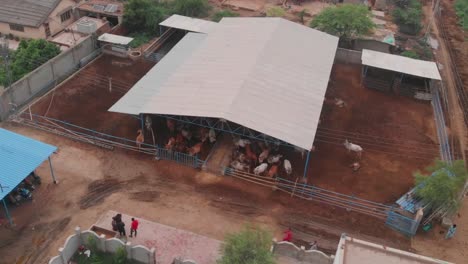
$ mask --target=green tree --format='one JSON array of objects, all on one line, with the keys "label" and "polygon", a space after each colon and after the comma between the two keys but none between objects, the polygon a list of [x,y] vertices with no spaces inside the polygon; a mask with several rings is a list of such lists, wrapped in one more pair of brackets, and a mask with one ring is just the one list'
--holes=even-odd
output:
[{"label": "green tree", "polygon": [[459,24],[462,26],[464,30],[468,30],[468,0],[456,0],[454,7],[459,20]]},{"label": "green tree", "polygon": [[367,7],[363,5],[349,4],[344,4],[337,6],[329,7],[325,9],[320,13],[311,21],[310,26],[317,29],[339,37],[345,40],[351,40],[367,34],[376,26],[371,19],[371,14]]},{"label": "green tree", "polygon": [[270,249],[272,241],[272,235],[267,231],[258,227],[247,226],[241,232],[227,235],[225,242],[222,248],[222,257],[217,264],[273,264],[275,263],[274,257],[271,252]]},{"label": "green tree", "polygon": [[208,15],[208,12],[211,8],[207,0],[174,0],[173,5],[173,9],[172,11],[176,14],[192,17],[204,17]]},{"label": "green tree", "polygon": [[269,17],[282,17],[286,15],[286,11],[283,8],[275,6],[274,7],[268,8],[266,11],[266,15]]},{"label": "green tree", "polygon": [[151,32],[152,34],[156,34],[158,28],[158,24],[164,20],[165,16],[165,10],[163,5],[160,5],[155,2],[151,0],[129,0],[125,5],[124,13],[123,18],[123,23],[126,28],[131,32]]},{"label": "green tree", "polygon": [[239,15],[239,13],[234,12],[230,10],[223,10],[216,12],[212,17],[212,21],[218,22],[224,17],[238,17]]},{"label": "green tree", "polygon": [[[35,40],[23,40],[20,42],[17,50],[10,53],[10,72],[11,70],[12,83],[18,80],[41,65],[46,62],[50,59],[56,56],[60,53],[59,47],[45,40],[41,39],[37,39]],[[0,81],[2,85],[6,86],[8,85],[8,81],[5,67],[0,68]]]},{"label": "green tree", "polygon": [[431,174],[429,175],[425,175],[418,172],[414,174],[416,186],[415,194],[434,208],[445,206],[455,209],[459,207],[459,201],[458,197],[468,177],[468,173],[462,160],[457,160],[451,164],[441,161],[436,161],[434,165],[425,169]]},{"label": "green tree", "polygon": [[395,23],[399,25],[399,30],[404,33],[408,34],[415,35],[419,32],[422,27],[421,23],[422,15],[422,7],[421,3],[417,0],[410,0],[405,7],[400,8],[396,8],[393,12],[393,19]]}]

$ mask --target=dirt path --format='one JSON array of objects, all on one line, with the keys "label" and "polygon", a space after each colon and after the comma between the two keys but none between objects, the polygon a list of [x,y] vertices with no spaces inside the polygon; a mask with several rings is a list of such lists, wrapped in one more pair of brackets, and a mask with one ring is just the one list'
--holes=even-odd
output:
[{"label": "dirt path", "polygon": [[59,185],[52,184],[47,163],[37,169],[44,182],[34,193],[35,201],[12,209],[12,214],[18,226],[13,230],[0,227],[0,247],[1,263],[42,263],[55,254],[77,225],[87,229],[105,212],[110,209],[137,216],[153,221],[221,240],[226,233],[238,230],[246,223],[255,223],[270,229],[279,237],[282,230],[288,226],[292,227],[298,244],[317,240],[320,246],[330,253],[334,251],[341,233],[345,232],[354,236],[408,250],[410,241],[384,225],[382,221],[351,212],[289,197],[265,188],[254,186],[232,179],[201,172],[169,162],[155,161],[149,157],[120,151],[109,151],[24,127],[8,126],[8,128],[20,133],[59,146],[59,152],[52,157]]},{"label": "dirt path", "polygon": [[439,64],[442,64],[442,68],[441,72],[445,87],[448,93],[449,108],[450,116],[450,128],[459,141],[462,156],[466,161],[465,153],[467,142],[467,129],[464,121],[463,110],[463,106],[460,105],[458,98],[459,96],[457,90],[456,82],[454,74],[454,63],[451,59],[449,51],[450,47],[448,47],[438,26],[437,25],[437,17],[433,17],[431,3],[429,3],[423,7],[424,14],[426,18],[433,18],[429,19],[432,36],[439,42],[439,47],[435,54],[436,60]]}]

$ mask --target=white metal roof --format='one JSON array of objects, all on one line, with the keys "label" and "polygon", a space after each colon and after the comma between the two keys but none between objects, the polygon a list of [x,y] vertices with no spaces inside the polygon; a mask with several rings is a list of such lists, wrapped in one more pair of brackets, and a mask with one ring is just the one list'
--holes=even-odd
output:
[{"label": "white metal roof", "polygon": [[98,40],[101,41],[110,43],[114,44],[125,45],[129,44],[133,39],[134,38],[117,35],[106,33],[105,33],[99,37]]},{"label": "white metal roof", "polygon": [[434,62],[419,60],[391,54],[385,53],[364,49],[362,52],[362,61],[363,65],[365,65],[388,70],[407,74],[415,76],[438,80],[442,80],[436,63]]},{"label": "white metal roof", "polygon": [[333,264],[372,264],[376,263],[391,264],[451,264],[448,262],[444,261],[396,249],[373,243],[350,237],[343,234],[340,240],[335,256]]},{"label": "white metal roof", "polygon": [[185,30],[193,32],[203,33],[207,33],[213,29],[218,23],[206,20],[195,18],[178,15],[174,14],[159,24],[159,25],[174,28]]},{"label": "white metal roof", "polygon": [[216,28],[208,34],[189,33],[121,99],[109,111],[133,114],[148,113],[223,118],[305,149],[311,149],[314,140],[320,114],[331,71],[338,42],[338,38],[310,28],[279,18],[224,18]]}]

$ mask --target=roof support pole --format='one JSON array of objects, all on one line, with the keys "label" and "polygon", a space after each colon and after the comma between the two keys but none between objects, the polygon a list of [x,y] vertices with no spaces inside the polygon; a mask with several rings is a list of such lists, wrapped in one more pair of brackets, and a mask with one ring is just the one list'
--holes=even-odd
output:
[{"label": "roof support pole", "polygon": [[51,159],[52,158],[48,157],[49,164],[51,173],[51,177],[52,177],[54,185],[55,184],[57,184],[57,181],[55,177],[52,165]]},{"label": "roof support pole", "polygon": [[141,114],[138,116],[140,117],[141,129],[142,133],[144,130],[144,116],[145,115]]},{"label": "roof support pole", "polygon": [[13,224],[13,222],[11,216],[10,216],[8,208],[5,201],[5,198],[3,199],[2,200],[5,212],[9,222],[10,226],[14,225]]},{"label": "roof support pole", "polygon": [[304,169],[304,173],[303,178],[306,179],[307,177],[308,168],[310,157],[310,152],[312,151],[307,151],[307,156]]}]

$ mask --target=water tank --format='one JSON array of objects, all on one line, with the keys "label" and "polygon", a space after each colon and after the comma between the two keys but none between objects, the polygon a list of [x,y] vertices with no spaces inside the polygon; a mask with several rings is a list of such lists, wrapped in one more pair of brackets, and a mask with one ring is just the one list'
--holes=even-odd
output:
[{"label": "water tank", "polygon": [[81,20],[76,23],[77,29],[77,31],[81,33],[88,34],[94,33],[97,29],[97,26],[95,22],[91,20],[86,19],[82,19],[84,20]]}]

